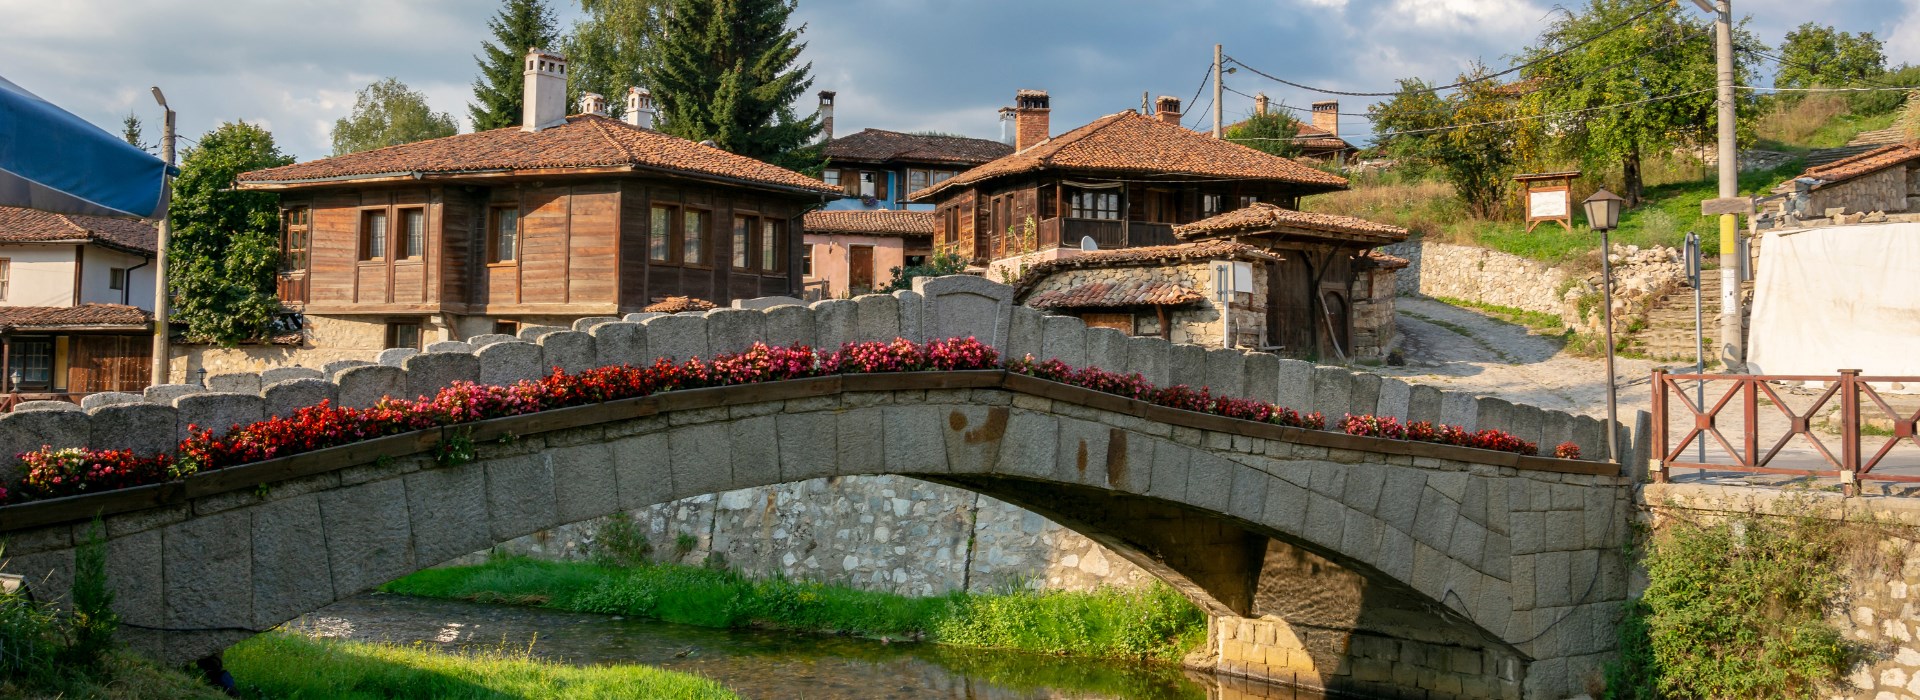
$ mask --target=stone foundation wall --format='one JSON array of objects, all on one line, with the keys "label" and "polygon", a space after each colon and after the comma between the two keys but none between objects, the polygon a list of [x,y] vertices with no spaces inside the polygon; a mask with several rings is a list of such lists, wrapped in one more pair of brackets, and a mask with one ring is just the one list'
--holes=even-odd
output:
[{"label": "stone foundation wall", "polygon": [[[1510,652],[1422,642],[1414,640],[1295,627],[1280,619],[1214,618],[1209,631],[1219,649],[1218,674],[1291,687],[1331,690],[1365,697],[1388,698],[1415,697],[1431,700],[1461,698],[1517,700],[1523,696],[1521,660]],[[1346,656],[1332,657],[1325,653],[1329,642],[1313,636],[1345,635]],[[1267,697],[1250,693],[1246,697]]]}]

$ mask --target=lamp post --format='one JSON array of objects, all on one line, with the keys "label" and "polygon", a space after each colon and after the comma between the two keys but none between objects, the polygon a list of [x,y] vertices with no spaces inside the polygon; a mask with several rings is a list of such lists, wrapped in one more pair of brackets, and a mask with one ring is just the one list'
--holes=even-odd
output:
[{"label": "lamp post", "polygon": [[[168,315],[169,311],[168,266],[168,247],[170,235],[170,202],[169,211],[161,217],[156,228],[156,244],[154,318],[154,337],[152,351],[151,384],[165,384],[169,378],[170,351]],[[161,90],[157,86],[152,88],[152,94],[164,113],[161,149],[166,171],[171,171],[175,163],[175,113],[168,105]],[[167,196],[170,200],[171,175],[163,171],[163,184],[168,190]]]},{"label": "lamp post", "polygon": [[1591,228],[1601,234],[1601,256],[1603,268],[1603,303],[1606,385],[1607,454],[1609,461],[1619,464],[1617,432],[1618,418],[1612,307],[1612,284],[1608,233],[1617,226],[1623,198],[1601,189],[1582,202]]}]

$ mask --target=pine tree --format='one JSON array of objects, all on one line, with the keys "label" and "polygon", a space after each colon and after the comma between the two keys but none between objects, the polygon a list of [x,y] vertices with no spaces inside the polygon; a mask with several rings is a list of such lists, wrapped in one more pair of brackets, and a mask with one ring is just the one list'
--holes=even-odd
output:
[{"label": "pine tree", "polygon": [[713,140],[722,149],[761,160],[804,167],[812,158],[805,147],[821,129],[815,116],[797,117],[791,104],[812,85],[809,64],[794,66],[805,45],[797,40],[804,27],[789,30],[787,24],[795,5],[789,0],[672,0],[661,35],[642,62],[642,72],[664,117],[663,131],[692,140]]},{"label": "pine tree", "polygon": [[143,122],[135,115],[130,113],[123,119],[123,139],[132,146],[145,150],[149,147],[143,142]]},{"label": "pine tree", "polygon": [[543,0],[505,0],[502,9],[487,23],[496,41],[482,42],[483,55],[474,57],[481,71],[473,86],[475,101],[469,107],[475,131],[519,125],[522,120],[524,78],[522,60],[528,48],[553,49],[557,36],[554,13]]}]

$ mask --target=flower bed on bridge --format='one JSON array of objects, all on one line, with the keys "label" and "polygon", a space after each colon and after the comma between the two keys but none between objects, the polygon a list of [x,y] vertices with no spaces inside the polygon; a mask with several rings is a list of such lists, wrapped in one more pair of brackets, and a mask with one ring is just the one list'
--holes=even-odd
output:
[{"label": "flower bed on bridge", "polygon": [[[1156,387],[1137,373],[1124,374],[1096,368],[1074,368],[1056,360],[1036,361],[1029,356],[1002,363],[996,350],[970,337],[918,343],[907,341],[849,343],[832,352],[804,346],[772,347],[757,343],[745,352],[675,363],[663,359],[650,366],[607,366],[570,374],[556,369],[545,377],[505,386],[457,382],[434,395],[411,400],[389,398],[370,408],[339,407],[326,402],[247,425],[236,425],[218,435],[209,427],[189,426],[189,437],[179,443],[175,456],[164,454],[141,456],[129,451],[47,447],[18,456],[19,483],[11,493],[0,487],[0,505],[78,495],[181,479],[199,471],[238,466],[403,433],[680,390],[770,382],[842,374],[999,369],[1178,409],[1305,429],[1326,430],[1326,417],[1253,399],[1212,395],[1208,387]],[[1351,435],[1411,440],[1527,454],[1537,454],[1537,446],[1498,430],[1467,431],[1458,427],[1420,422],[1403,426],[1395,418],[1347,415],[1338,427]]]}]

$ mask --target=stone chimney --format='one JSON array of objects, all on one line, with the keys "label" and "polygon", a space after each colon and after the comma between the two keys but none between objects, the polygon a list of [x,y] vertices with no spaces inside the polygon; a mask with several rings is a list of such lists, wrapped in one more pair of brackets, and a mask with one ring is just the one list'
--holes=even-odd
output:
[{"label": "stone chimney", "polygon": [[1014,147],[1016,151],[1021,151],[1038,144],[1050,137],[1050,97],[1046,91],[1022,89],[1016,93],[1015,112],[1015,128]]},{"label": "stone chimney", "polygon": [[823,90],[818,93],[819,102],[817,112],[821,126],[820,138],[822,142],[832,141],[834,132],[834,103],[837,93],[830,90]]},{"label": "stone chimney", "polygon": [[582,93],[580,105],[581,113],[602,116],[607,116],[607,102],[605,96],[594,92]]},{"label": "stone chimney", "polygon": [[642,128],[653,129],[657,113],[652,100],[650,91],[636,86],[629,88],[626,96],[624,121],[628,124]]},{"label": "stone chimney", "polygon": [[1255,94],[1255,114],[1259,116],[1264,116],[1268,113],[1270,106],[1270,99],[1263,91]]},{"label": "stone chimney", "polygon": [[1160,96],[1154,102],[1154,115],[1161,122],[1179,125],[1182,117],[1181,102],[1177,97],[1169,96]]},{"label": "stone chimney", "polygon": [[524,60],[523,121],[522,130],[531,132],[566,123],[566,75],[567,63],[563,56],[534,47],[528,49]]},{"label": "stone chimney", "polygon": [[1321,101],[1312,103],[1311,107],[1312,125],[1335,136],[1339,136],[1339,117],[1338,113],[1339,105],[1338,101]]},{"label": "stone chimney", "polygon": [[999,141],[1010,146],[1014,144],[1013,127],[1015,120],[1015,109],[1010,107],[1002,107],[998,111],[1001,132]]}]

